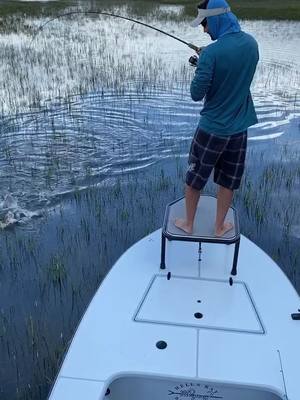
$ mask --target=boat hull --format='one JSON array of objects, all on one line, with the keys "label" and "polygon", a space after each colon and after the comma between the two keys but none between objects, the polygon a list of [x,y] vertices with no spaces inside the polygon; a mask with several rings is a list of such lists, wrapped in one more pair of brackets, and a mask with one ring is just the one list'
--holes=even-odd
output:
[{"label": "boat hull", "polygon": [[167,270],[160,270],[161,229],[149,235],[130,248],[118,261],[101,284],[85,314],[73,339],[50,396],[50,400],[109,399],[119,400],[152,399],[208,399],[219,398],[225,400],[243,399],[270,400],[288,399],[299,400],[300,396],[298,368],[300,327],[299,321],[292,320],[291,315],[299,306],[299,296],[279,267],[260,249],[245,237],[241,236],[238,272],[231,286],[229,282],[234,245],[203,243],[200,253],[198,243],[170,242],[166,254]]}]

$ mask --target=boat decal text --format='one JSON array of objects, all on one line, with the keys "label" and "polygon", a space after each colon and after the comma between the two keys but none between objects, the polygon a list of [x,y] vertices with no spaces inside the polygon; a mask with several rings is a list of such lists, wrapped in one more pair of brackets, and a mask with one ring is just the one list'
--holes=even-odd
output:
[{"label": "boat decal text", "polygon": [[213,400],[223,399],[223,398],[217,389],[211,386],[206,384],[194,383],[182,383],[175,386],[175,387],[168,391],[168,395],[174,400],[181,400],[185,399],[198,400]]}]

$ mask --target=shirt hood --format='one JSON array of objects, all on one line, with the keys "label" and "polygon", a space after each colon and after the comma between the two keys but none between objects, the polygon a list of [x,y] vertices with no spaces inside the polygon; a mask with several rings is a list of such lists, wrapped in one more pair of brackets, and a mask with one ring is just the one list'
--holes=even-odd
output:
[{"label": "shirt hood", "polygon": [[[230,12],[216,16],[207,17],[208,29],[211,36],[212,40],[216,40],[221,37],[229,33],[233,33],[240,32],[241,30],[237,17],[231,12]],[[209,0],[207,7],[207,9],[221,8],[225,8],[229,7],[228,3],[224,0]]]}]

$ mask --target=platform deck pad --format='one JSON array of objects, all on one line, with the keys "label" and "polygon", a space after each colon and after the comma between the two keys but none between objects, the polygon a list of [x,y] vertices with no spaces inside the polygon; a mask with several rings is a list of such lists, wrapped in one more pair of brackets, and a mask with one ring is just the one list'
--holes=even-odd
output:
[{"label": "platform deck pad", "polygon": [[[173,204],[169,205],[167,216],[165,223],[165,230],[168,235],[185,238],[186,237],[211,239],[216,242],[219,238],[214,235],[215,229],[215,222],[217,206],[217,201],[216,197],[203,195],[200,199],[197,209],[194,224],[193,234],[188,234],[176,227],[174,223],[176,218],[186,218],[185,209],[185,198],[181,199]],[[234,209],[230,208],[227,215],[226,220],[230,222],[234,225],[233,229],[225,234],[222,239],[234,240],[240,234],[237,220]]]}]

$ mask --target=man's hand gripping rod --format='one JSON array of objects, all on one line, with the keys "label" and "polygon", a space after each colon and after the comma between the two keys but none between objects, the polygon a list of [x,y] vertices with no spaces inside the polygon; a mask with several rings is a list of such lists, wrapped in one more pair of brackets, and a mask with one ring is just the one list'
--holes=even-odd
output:
[{"label": "man's hand gripping rod", "polygon": [[196,67],[198,62],[199,56],[201,52],[205,47],[197,47],[192,44],[189,44],[189,47],[193,49],[198,55],[198,56],[194,55],[189,58],[189,62],[191,66]]}]

